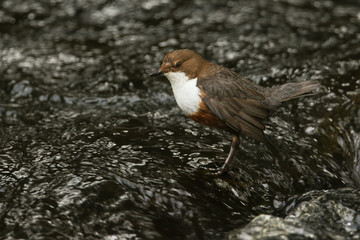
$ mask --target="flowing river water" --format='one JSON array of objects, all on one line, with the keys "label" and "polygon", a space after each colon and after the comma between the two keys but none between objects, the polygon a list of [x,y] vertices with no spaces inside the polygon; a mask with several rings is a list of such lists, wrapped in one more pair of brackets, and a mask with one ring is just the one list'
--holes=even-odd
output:
[{"label": "flowing river water", "polygon": [[[309,0],[180,1],[162,0],[2,0],[0,4],[0,239],[302,239],[360,239],[360,5],[358,1],[344,0],[313,1]],[[223,65],[266,87],[293,81],[318,80],[322,85],[318,95],[288,102],[273,112],[267,124],[266,135],[281,152],[282,159],[277,158],[263,145],[242,136],[240,150],[227,173],[219,177],[207,177],[206,169],[221,165],[229,150],[231,137],[226,133],[201,126],[185,116],[176,105],[167,79],[149,79],[148,74],[157,70],[165,53],[178,48],[191,48],[208,60]]]}]

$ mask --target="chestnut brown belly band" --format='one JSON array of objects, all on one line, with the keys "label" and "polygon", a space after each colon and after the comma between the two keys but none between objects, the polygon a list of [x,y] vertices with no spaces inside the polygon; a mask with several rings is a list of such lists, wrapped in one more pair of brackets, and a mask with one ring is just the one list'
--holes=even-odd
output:
[{"label": "chestnut brown belly band", "polygon": [[228,130],[229,127],[221,120],[210,111],[204,102],[201,101],[200,105],[199,103],[199,108],[197,112],[193,114],[189,115],[190,118],[199,123],[207,126]]}]

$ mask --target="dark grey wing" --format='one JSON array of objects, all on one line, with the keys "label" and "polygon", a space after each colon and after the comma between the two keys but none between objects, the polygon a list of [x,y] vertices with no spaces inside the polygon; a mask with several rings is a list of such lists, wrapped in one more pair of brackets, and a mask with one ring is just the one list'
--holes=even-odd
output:
[{"label": "dark grey wing", "polygon": [[198,86],[207,91],[213,95],[224,97],[249,98],[261,101],[262,103],[265,99],[264,94],[266,91],[266,89],[258,85],[253,82],[242,77],[236,73],[224,67],[217,65],[213,65],[212,68],[213,72],[206,76],[200,76],[198,80]]},{"label": "dark grey wing", "polygon": [[198,79],[198,87],[203,91],[203,100],[208,108],[220,119],[226,123],[232,130],[262,142],[266,142],[263,132],[264,128],[263,120],[268,117],[270,110],[266,105],[262,103],[265,98],[261,93],[261,87],[249,82],[248,80],[242,79],[238,74],[229,71],[221,74],[224,76],[215,75],[207,78]]}]

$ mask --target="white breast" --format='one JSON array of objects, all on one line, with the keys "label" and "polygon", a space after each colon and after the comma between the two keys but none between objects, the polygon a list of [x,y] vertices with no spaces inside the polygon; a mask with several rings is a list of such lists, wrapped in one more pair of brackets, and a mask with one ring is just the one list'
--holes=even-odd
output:
[{"label": "white breast", "polygon": [[200,89],[196,86],[197,82],[197,78],[190,79],[182,72],[171,72],[163,74],[167,77],[171,84],[176,101],[178,105],[186,114],[190,115],[196,113],[198,110],[201,99],[200,97],[201,95]]}]

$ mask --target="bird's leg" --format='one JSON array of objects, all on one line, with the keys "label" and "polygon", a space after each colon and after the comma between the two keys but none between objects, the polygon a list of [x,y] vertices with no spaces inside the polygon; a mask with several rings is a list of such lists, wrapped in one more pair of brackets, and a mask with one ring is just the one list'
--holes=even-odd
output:
[{"label": "bird's leg", "polygon": [[233,157],[237,150],[238,150],[240,141],[239,136],[235,135],[232,135],[232,139],[231,148],[229,153],[224,163],[220,168],[216,169],[216,171],[208,174],[216,176],[223,174],[229,164],[233,158]]}]

